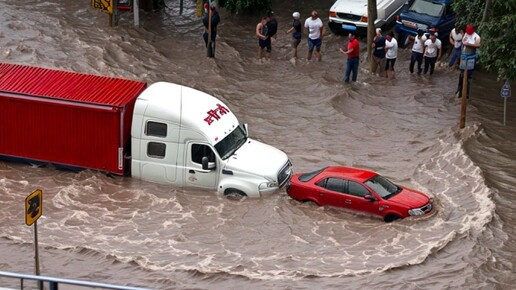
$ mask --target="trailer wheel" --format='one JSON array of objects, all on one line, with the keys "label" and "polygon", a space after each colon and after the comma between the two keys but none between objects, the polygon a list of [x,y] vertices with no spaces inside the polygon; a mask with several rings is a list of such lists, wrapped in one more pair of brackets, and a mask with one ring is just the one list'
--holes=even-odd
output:
[{"label": "trailer wheel", "polygon": [[237,189],[231,188],[229,188],[224,191],[224,196],[231,199],[242,199],[242,198],[247,196],[244,192]]}]

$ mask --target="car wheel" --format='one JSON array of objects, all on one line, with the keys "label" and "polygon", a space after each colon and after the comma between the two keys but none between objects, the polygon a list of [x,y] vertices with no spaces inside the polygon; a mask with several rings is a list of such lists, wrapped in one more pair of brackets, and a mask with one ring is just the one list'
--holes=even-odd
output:
[{"label": "car wheel", "polygon": [[317,203],[311,200],[305,200],[302,202],[310,206],[319,206]]},{"label": "car wheel", "polygon": [[244,192],[237,189],[231,188],[229,188],[224,191],[224,196],[225,196],[230,199],[235,199],[237,200],[242,199],[242,198],[247,196]]},{"label": "car wheel", "polygon": [[384,217],[384,221],[388,223],[392,222],[398,219],[400,219],[400,217],[394,214],[389,214]]}]

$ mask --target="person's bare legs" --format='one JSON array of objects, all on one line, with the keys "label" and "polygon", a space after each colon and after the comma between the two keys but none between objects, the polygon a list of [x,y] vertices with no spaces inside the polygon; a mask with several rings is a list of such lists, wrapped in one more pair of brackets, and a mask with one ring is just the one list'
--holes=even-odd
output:
[{"label": "person's bare legs", "polygon": [[320,50],[315,49],[317,50],[315,50],[316,57],[318,61],[321,61],[321,55]]},{"label": "person's bare legs", "polygon": [[263,55],[263,48],[259,47],[258,55],[258,59],[261,60]]}]

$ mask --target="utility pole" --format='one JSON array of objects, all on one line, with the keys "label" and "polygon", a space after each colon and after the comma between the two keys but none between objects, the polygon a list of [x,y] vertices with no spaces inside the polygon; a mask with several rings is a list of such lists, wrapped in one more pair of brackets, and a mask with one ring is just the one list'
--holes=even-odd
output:
[{"label": "utility pole", "polygon": [[467,101],[468,83],[468,70],[466,66],[463,71],[462,90],[461,95],[462,93],[461,100],[461,112],[460,123],[460,127],[462,130],[465,126],[466,114]]},{"label": "utility pole", "polygon": [[208,6],[208,32],[207,51],[207,57],[212,57],[212,53],[211,35],[212,31],[211,28],[212,20],[212,16],[211,1],[209,1]]},{"label": "utility pole", "polygon": [[377,18],[377,1],[375,0],[368,0],[367,4],[368,6],[367,10],[368,20],[367,41],[367,56],[369,61],[370,67],[371,72],[372,70],[372,49],[371,45],[372,45],[375,33],[375,25],[374,23]]}]

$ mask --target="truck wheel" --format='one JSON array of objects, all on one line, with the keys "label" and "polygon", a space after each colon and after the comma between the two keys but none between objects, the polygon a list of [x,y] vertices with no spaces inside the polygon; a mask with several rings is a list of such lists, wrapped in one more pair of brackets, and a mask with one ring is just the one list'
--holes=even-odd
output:
[{"label": "truck wheel", "polygon": [[224,196],[225,196],[232,199],[240,199],[247,196],[244,192],[237,189],[231,188],[229,188],[224,191]]},{"label": "truck wheel", "polygon": [[400,217],[394,214],[389,214],[384,217],[384,221],[388,223],[392,222],[398,219],[400,219]]}]

